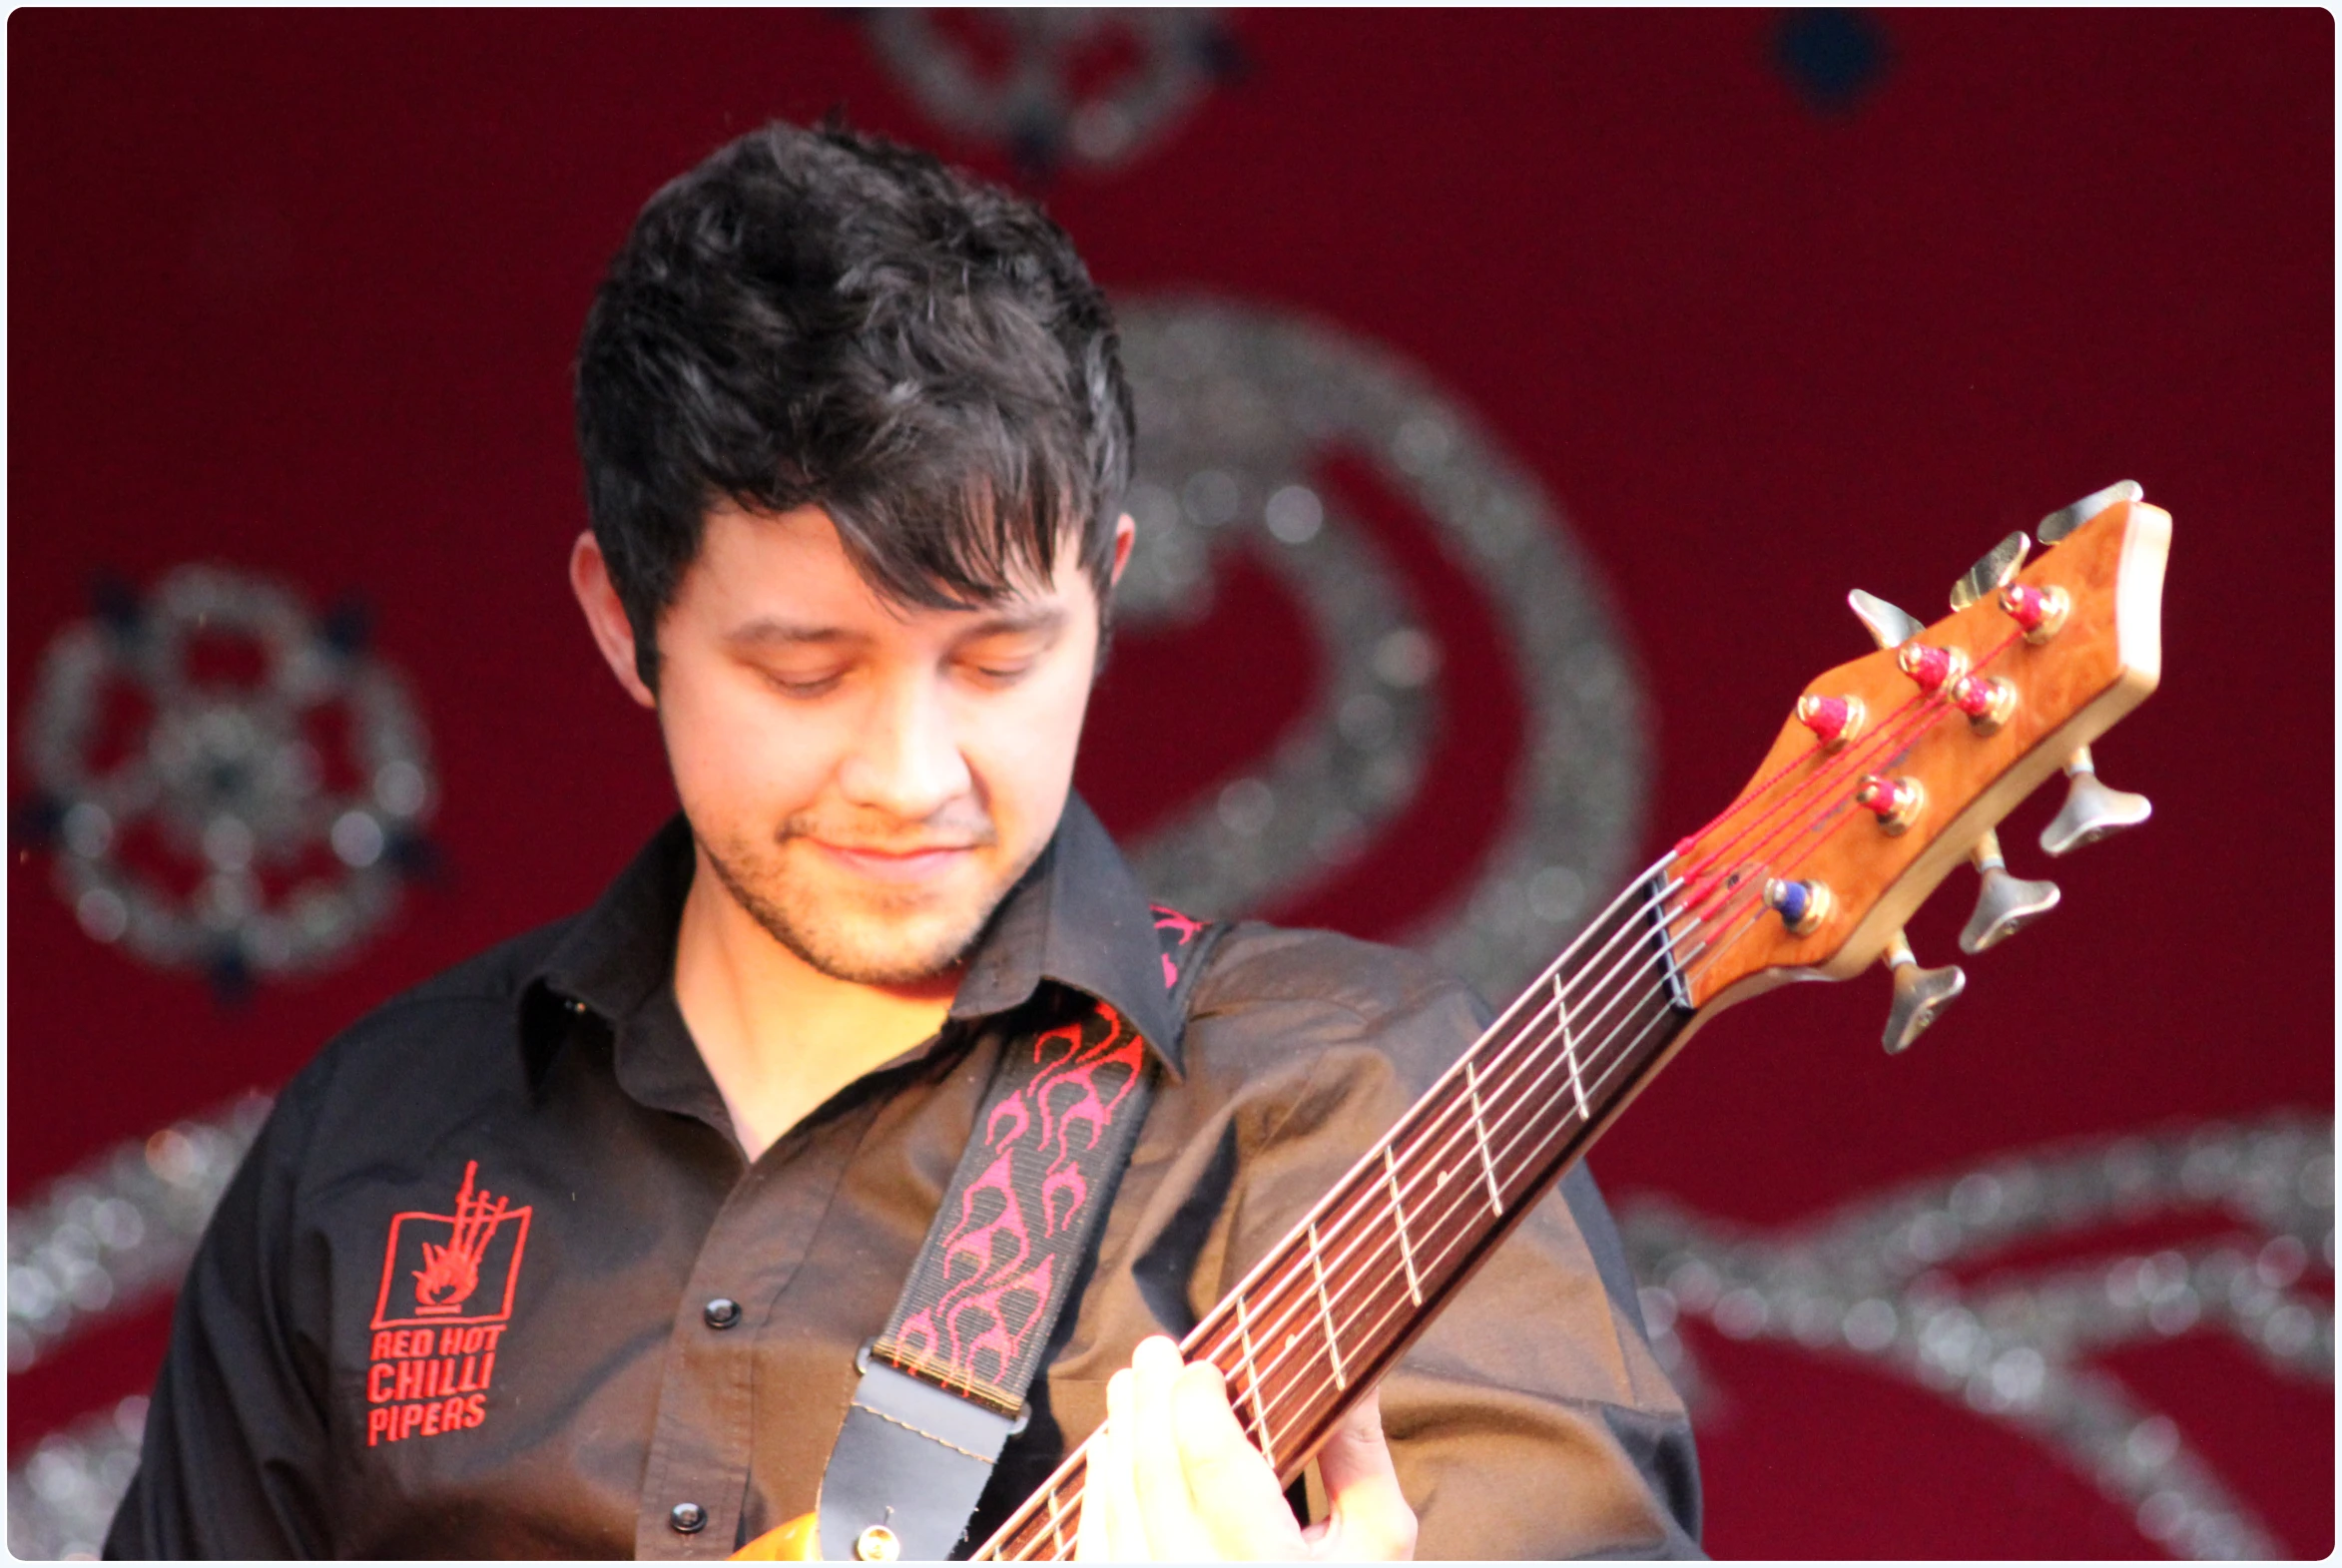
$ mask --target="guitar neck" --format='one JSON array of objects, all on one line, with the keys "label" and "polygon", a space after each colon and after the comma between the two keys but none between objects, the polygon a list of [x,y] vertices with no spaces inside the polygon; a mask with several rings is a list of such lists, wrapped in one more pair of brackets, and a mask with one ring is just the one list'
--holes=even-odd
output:
[{"label": "guitar neck", "polygon": [[[1659,1067],[1693,1015],[1682,968],[1691,955],[1669,941],[1664,911],[1675,889],[1664,860],[1603,912],[1185,1340],[1183,1353],[1221,1368],[1239,1421],[1285,1481],[1299,1474],[1325,1437]],[[1054,1560],[1071,1558],[1083,1482],[1085,1445],[975,1554],[978,1559]]]}]

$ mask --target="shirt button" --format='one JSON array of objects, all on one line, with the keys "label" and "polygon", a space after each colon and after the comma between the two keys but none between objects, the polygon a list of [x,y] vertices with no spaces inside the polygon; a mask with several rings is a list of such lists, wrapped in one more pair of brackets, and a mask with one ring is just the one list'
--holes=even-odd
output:
[{"label": "shirt button", "polygon": [[671,1527],[682,1534],[698,1533],[707,1523],[707,1513],[701,1505],[686,1501],[673,1506],[670,1515]]},{"label": "shirt button", "polygon": [[728,1298],[719,1297],[708,1302],[703,1310],[704,1321],[712,1328],[721,1330],[732,1326],[740,1319],[741,1309],[738,1303]]}]

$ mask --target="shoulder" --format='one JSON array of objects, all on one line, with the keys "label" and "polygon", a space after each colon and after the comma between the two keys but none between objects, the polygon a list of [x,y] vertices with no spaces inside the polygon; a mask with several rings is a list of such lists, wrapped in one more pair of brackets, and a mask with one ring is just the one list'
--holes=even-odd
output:
[{"label": "shoulder", "polygon": [[523,995],[540,967],[578,917],[571,916],[508,939],[386,1000],[335,1035],[285,1089],[279,1113],[321,1131],[350,1118],[402,1117],[454,1109],[521,1088],[524,1078],[521,1037]]},{"label": "shoulder", "polygon": [[1226,1067],[1244,1075],[1310,1063],[1328,1071],[1387,1070],[1404,1087],[1425,1087],[1475,1039],[1489,1016],[1473,989],[1418,953],[1323,930],[1288,928],[1245,920],[1229,930],[1198,979],[1186,1037],[1190,1055],[1201,1065]]}]

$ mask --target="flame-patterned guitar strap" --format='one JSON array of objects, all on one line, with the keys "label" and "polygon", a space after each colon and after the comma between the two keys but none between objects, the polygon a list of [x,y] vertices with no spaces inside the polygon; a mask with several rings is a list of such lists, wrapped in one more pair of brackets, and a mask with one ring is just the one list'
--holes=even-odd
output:
[{"label": "flame-patterned guitar strap", "polygon": [[[1045,1354],[1053,1326],[1092,1249],[1149,1105],[1153,1080],[1139,1032],[1110,1004],[1065,991],[1081,1005],[1011,1037],[953,1177],[886,1327],[857,1360],[864,1371],[823,1478],[818,1511],[822,1558],[943,1560],[957,1548],[1005,1441],[1022,1427],[1024,1396]],[[1225,925],[1200,923],[1157,905],[1154,912],[1173,1027],[1183,1027],[1190,993]]]}]

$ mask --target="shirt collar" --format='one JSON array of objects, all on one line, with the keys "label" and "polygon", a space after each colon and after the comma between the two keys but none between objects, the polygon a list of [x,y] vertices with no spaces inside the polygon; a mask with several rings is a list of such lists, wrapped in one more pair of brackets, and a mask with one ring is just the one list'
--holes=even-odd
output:
[{"label": "shirt collar", "polygon": [[[977,942],[948,1016],[971,1021],[1008,1011],[1030,999],[1044,980],[1069,986],[1113,1007],[1138,1030],[1175,1079],[1184,1071],[1179,1038],[1169,1003],[1153,914],[1127,863],[1084,800],[1070,794],[1055,833],[1042,854],[1006,896]],[[594,904],[558,941],[522,987],[521,1039],[532,1070],[541,1070],[561,1036],[558,1015],[562,1003],[589,1010],[614,1026],[634,1015],[667,984],[672,970],[674,941],[694,868],[693,837],[680,812],[658,831]]]},{"label": "shirt collar", "polygon": [[949,1012],[957,1019],[1000,1013],[1029,999],[1044,979],[1067,985],[1113,1007],[1139,1031],[1176,1079],[1183,1071],[1179,1033],[1169,1003],[1164,962],[1151,908],[1122,855],[1081,797],[1070,794],[1051,843],[1002,904],[979,942]]}]

